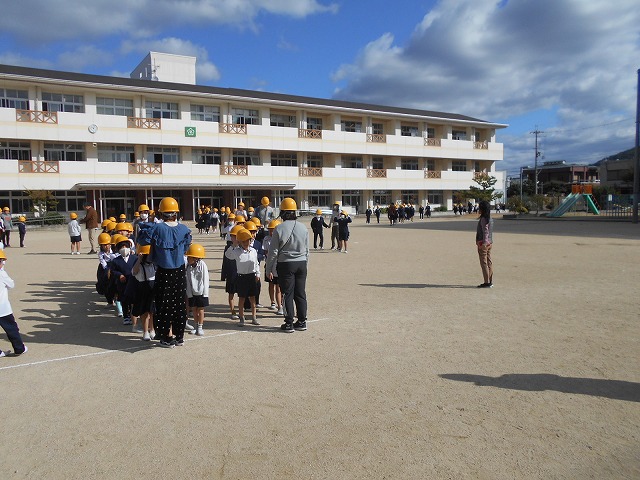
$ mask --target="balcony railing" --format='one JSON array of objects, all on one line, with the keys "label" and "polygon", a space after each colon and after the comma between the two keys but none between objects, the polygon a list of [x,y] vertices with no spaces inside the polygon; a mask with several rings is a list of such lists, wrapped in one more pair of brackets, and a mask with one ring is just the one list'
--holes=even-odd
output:
[{"label": "balcony railing", "polygon": [[19,122],[29,122],[40,123],[57,124],[58,122],[57,112],[41,111],[30,110],[16,109],[16,120]]},{"label": "balcony railing", "polygon": [[129,174],[162,174],[162,164],[148,163],[130,163],[128,169]]},{"label": "balcony railing", "polygon": [[367,168],[367,178],[386,178],[387,176],[387,170],[385,169],[381,169]]},{"label": "balcony railing", "polygon": [[316,129],[300,129],[302,128],[298,129],[298,134],[299,138],[321,139],[322,139],[322,130]]},{"label": "balcony railing", "polygon": [[161,129],[161,119],[151,118],[127,117],[127,127],[130,128],[153,129]]},{"label": "balcony railing", "polygon": [[441,139],[435,138],[426,138],[425,136],[424,141],[424,146],[440,147],[441,145]]},{"label": "balcony railing", "polygon": [[221,123],[219,125],[219,133],[238,134],[247,134],[247,125],[245,124]]},{"label": "balcony railing", "polygon": [[304,177],[321,177],[323,176],[322,167],[306,167],[300,166],[299,169],[299,176]]},{"label": "balcony railing", "polygon": [[59,161],[46,161],[40,160],[28,161],[30,160],[22,161],[22,160],[18,162],[19,173],[59,173]]},{"label": "balcony railing", "polygon": [[427,179],[441,179],[441,171],[437,171],[425,169],[424,172],[424,178]]},{"label": "balcony railing", "polygon": [[244,165],[220,165],[220,175],[229,175],[248,176],[248,166]]},{"label": "balcony railing", "polygon": [[473,147],[475,149],[488,149],[488,142],[486,141],[482,141],[484,142],[474,142]]},{"label": "balcony railing", "polygon": [[367,134],[367,142],[372,143],[386,143],[386,135],[384,134]]}]

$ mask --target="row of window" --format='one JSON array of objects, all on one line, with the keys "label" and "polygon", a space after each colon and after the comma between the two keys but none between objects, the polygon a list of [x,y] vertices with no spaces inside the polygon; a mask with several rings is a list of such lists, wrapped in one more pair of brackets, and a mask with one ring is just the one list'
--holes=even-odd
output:
[{"label": "row of window", "polygon": [[[84,144],[44,143],[44,159],[48,161],[85,161],[85,151]],[[99,145],[98,150],[98,162],[113,162],[132,163],[136,162],[134,145]],[[182,163],[180,155],[180,149],[175,147],[147,146],[145,158],[148,163]],[[0,159],[25,160],[32,160],[30,142],[0,142]],[[222,153],[220,149],[192,148],[192,163],[197,164],[206,164],[213,165],[222,163]],[[232,150],[232,164],[237,165],[260,165],[260,159],[259,152],[255,150]],[[271,152],[271,166],[298,166],[297,154],[292,152]],[[342,159],[342,168],[364,168],[363,156],[356,156],[344,155]],[[401,161],[401,170],[421,170],[420,163],[418,159],[404,157]],[[318,168],[323,167],[323,155],[319,154],[307,155],[307,167]],[[452,171],[468,171],[468,162],[464,160],[452,160]],[[372,160],[372,169],[384,169],[384,158],[375,156]],[[435,170],[435,159],[427,159],[424,166],[429,170]],[[480,162],[473,162],[474,171],[481,171]]]},{"label": "row of window", "polygon": [[[85,113],[84,96],[47,92],[42,92],[42,111]],[[96,110],[98,114],[107,115],[133,117],[135,112],[132,99],[96,97]],[[146,118],[162,119],[180,119],[179,103],[173,102],[145,101],[145,112]],[[26,90],[0,89],[0,107],[6,108],[29,109],[28,93]],[[210,105],[190,104],[190,111],[191,121],[220,122],[220,107]],[[260,125],[259,111],[254,109],[232,108],[232,123],[247,125]],[[298,128],[296,115],[273,113],[270,116],[270,126]],[[356,120],[342,120],[341,125],[341,131],[361,133],[365,132],[362,121]],[[417,126],[407,125],[401,125],[400,136],[421,137],[422,133]],[[323,117],[306,117],[306,128],[312,130],[323,130]],[[385,134],[384,123],[372,122],[371,133],[375,135]],[[464,130],[453,130],[453,140],[467,140],[467,132]],[[427,138],[435,138],[436,133],[435,128],[428,127],[426,131]]]}]

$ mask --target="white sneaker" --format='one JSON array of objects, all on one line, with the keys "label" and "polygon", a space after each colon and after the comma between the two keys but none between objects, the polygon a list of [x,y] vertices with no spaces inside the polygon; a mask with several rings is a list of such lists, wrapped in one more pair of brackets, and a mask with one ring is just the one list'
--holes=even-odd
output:
[{"label": "white sneaker", "polygon": [[205,335],[204,334],[203,331],[203,327],[199,325],[197,328],[196,333],[196,335],[201,336]]},{"label": "white sneaker", "polygon": [[154,330],[152,330],[149,332],[149,336],[151,340],[154,340],[156,336],[156,335]]},{"label": "white sneaker", "polygon": [[144,332],[144,334],[142,340],[145,341],[149,341],[151,340],[151,336],[150,336],[149,332]]},{"label": "white sneaker", "polygon": [[345,254],[349,252],[346,250],[344,250],[343,253],[345,253]]},{"label": "white sneaker", "polygon": [[277,307],[275,303],[272,303],[270,307],[268,308],[271,310],[276,311],[277,309]]},{"label": "white sneaker", "polygon": [[132,326],[132,332],[135,333],[143,333],[143,329],[138,326],[139,325],[136,325]]},{"label": "white sneaker", "polygon": [[259,308],[263,308],[265,307],[261,304],[259,303],[255,305],[257,306],[255,307]]},{"label": "white sneaker", "polygon": [[239,319],[240,317],[236,314],[232,314],[231,317],[232,321],[234,319]]},{"label": "white sneaker", "polygon": [[195,329],[195,327],[188,323],[188,320],[185,325],[185,330],[190,331],[196,330]]},{"label": "white sneaker", "polygon": [[283,307],[281,307],[277,310],[276,314],[279,315],[284,315],[283,311]]}]

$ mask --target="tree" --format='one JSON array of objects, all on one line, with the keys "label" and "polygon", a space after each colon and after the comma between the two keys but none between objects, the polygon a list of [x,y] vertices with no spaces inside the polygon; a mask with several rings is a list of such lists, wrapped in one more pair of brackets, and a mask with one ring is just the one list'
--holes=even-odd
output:
[{"label": "tree", "polygon": [[43,190],[31,190],[25,189],[25,193],[27,194],[31,201],[33,205],[33,211],[37,213],[40,216],[44,215],[48,210],[55,210],[58,202],[53,193],[53,191]]},{"label": "tree", "polygon": [[500,192],[495,192],[495,188],[493,188],[497,181],[495,177],[483,172],[478,174],[474,177],[474,181],[478,186],[471,185],[469,188],[470,197],[472,197],[479,201],[485,200],[491,202],[494,200],[502,198],[503,194]]}]

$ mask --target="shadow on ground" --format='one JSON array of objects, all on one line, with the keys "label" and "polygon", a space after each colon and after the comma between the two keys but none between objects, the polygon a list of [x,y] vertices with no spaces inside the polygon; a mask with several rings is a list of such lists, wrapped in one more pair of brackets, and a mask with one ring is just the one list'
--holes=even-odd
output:
[{"label": "shadow on ground", "polygon": [[476,286],[464,285],[433,284],[359,284],[359,286],[370,287],[395,288],[409,288],[413,289],[428,288],[459,289],[472,288],[477,288]]},{"label": "shadow on ground", "polygon": [[475,385],[527,391],[543,391],[547,390],[574,394],[587,395],[634,402],[640,402],[640,383],[617,380],[566,377],[550,374],[507,374],[497,377],[467,374],[441,374],[440,377],[444,379],[474,383]]}]

